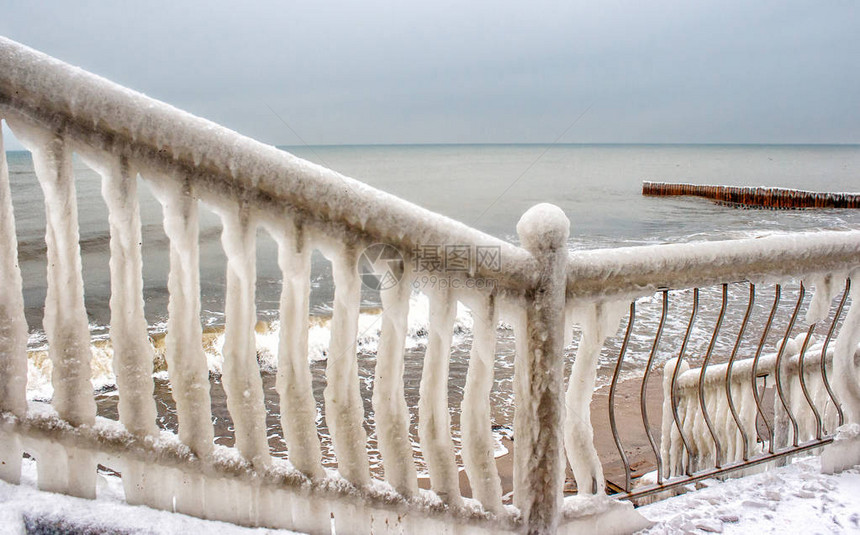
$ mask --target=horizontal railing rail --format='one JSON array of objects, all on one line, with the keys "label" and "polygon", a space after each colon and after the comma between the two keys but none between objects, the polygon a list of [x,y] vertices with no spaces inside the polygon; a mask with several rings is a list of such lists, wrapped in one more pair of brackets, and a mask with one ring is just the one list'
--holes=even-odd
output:
[{"label": "horizontal railing rail", "polygon": [[422,244],[455,244],[499,247],[505,266],[501,273],[479,266],[473,276],[493,277],[517,292],[534,284],[535,260],[523,249],[319,165],[307,161],[94,75],[0,36],[0,106],[8,120],[18,118],[97,150],[124,154],[166,176],[183,176],[199,197],[225,197],[250,203],[282,223],[285,214],[326,234],[352,240],[364,236],[365,241],[387,243],[407,252]]}]

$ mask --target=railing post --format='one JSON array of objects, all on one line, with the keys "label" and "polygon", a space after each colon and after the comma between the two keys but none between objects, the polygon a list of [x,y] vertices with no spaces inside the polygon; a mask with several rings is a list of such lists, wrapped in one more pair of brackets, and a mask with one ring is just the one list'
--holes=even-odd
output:
[{"label": "railing post", "polygon": [[563,429],[564,408],[563,373],[564,318],[567,250],[570,222],[561,209],[551,204],[538,204],[527,211],[516,225],[521,244],[535,257],[540,266],[535,285],[526,292],[527,303],[525,315],[525,352],[516,354],[516,373],[514,433],[516,439],[514,480],[515,503],[521,511],[526,533],[555,533],[559,521],[564,478]]}]

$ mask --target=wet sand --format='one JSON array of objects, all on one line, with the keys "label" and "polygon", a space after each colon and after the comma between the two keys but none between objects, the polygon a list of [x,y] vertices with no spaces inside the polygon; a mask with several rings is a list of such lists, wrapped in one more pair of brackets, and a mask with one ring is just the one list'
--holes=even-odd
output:
[{"label": "wet sand", "polygon": [[[631,479],[635,479],[656,468],[656,459],[645,432],[640,407],[640,395],[641,381],[637,378],[619,383],[615,396],[617,429],[631,468]],[[607,492],[612,492],[614,488],[623,487],[625,482],[625,469],[612,435],[608,411],[609,385],[595,392],[591,406],[591,418],[594,429],[594,443],[603,466],[604,476],[607,481]],[[651,375],[646,395],[646,409],[656,444],[659,449],[662,394],[660,380],[662,375],[661,371]],[[513,454],[515,443],[515,436],[513,441],[503,438],[501,443],[509,452],[496,458],[496,462],[504,495],[513,490]],[[566,470],[565,494],[575,493],[576,487],[569,464]],[[463,496],[471,497],[471,491],[465,471],[460,469],[460,488]],[[430,488],[429,478],[419,478],[419,487]]]}]

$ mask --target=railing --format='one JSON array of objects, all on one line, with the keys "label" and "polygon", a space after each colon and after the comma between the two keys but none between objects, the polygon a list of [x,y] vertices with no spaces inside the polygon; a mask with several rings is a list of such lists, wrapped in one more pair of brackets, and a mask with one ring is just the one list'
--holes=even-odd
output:
[{"label": "railing", "polygon": [[[249,525],[281,527],[317,533],[428,530],[547,533],[570,530],[612,515],[618,531],[643,525],[629,505],[605,498],[603,467],[594,444],[590,408],[601,350],[629,308],[628,333],[634,324],[632,300],[657,293],[739,281],[814,280],[819,304],[822,280],[844,280],[860,263],[860,231],[806,234],[741,241],[567,253],[569,222],[559,208],[540,204],[524,214],[517,228],[522,248],[513,245],[74,68],[11,41],[0,39],[0,115],[32,153],[37,176],[46,197],[48,281],[44,326],[54,367],[52,409],[26,403],[27,336],[5,152],[0,148],[0,284],[0,387],[2,479],[18,482],[24,451],[36,459],[40,488],[94,498],[97,464],[121,473],[127,502]],[[443,274],[465,290],[428,290],[431,318],[420,388],[418,437],[430,477],[431,491],[418,489],[403,382],[404,344],[410,287],[404,283],[381,289],[382,323],[373,390],[374,417],[385,482],[371,475],[363,408],[358,386],[356,343],[360,297],[359,252],[374,243],[389,244],[404,257],[393,274],[406,279],[421,246],[454,244],[498,249],[501,266],[476,265]],[[90,342],[83,296],[72,152],[101,174],[111,229],[111,334],[119,395],[119,422],[97,417],[90,379]],[[143,311],[139,211],[136,190],[137,174],[150,183],[164,209],[164,228],[171,244],[166,359],[179,422],[178,436],[156,428],[150,346]],[[235,430],[235,448],[214,447],[208,372],[201,344],[198,238],[198,199],[221,216],[227,268],[223,381]],[[260,371],[255,358],[255,235],[260,226],[277,240],[283,284],[277,386],[289,462],[273,459],[268,448]],[[332,262],[335,290],[323,409],[337,460],[337,471],[324,470],[307,358],[310,254],[317,248]],[[498,319],[511,323],[516,337],[513,502],[505,503],[493,454],[489,397],[492,386]],[[849,422],[858,421],[860,390],[853,375],[860,309],[849,308],[833,351],[815,361],[805,343],[796,360],[784,344],[773,364],[752,363],[752,372],[787,373],[810,366],[833,367],[833,393]],[[452,325],[457,301],[469,306],[476,321],[461,411],[461,464],[456,459],[447,404]],[[645,395],[662,326],[660,322],[642,384],[643,419],[660,471],[653,490],[666,490],[679,470],[692,479],[708,467],[707,453],[661,454],[650,430]],[[705,359],[700,377],[671,373],[669,414],[684,430],[689,399],[708,400],[701,387],[723,372]],[[576,324],[582,332],[565,397],[563,350]],[[564,498],[565,456],[572,468],[580,496]],[[822,445],[834,428],[825,409],[814,435]],[[462,497],[457,473],[462,466],[468,476],[473,498]],[[782,452],[785,442],[767,436],[770,454]],[[661,447],[679,451],[671,429]],[[806,447],[797,427],[791,447]],[[733,353],[728,369],[746,366]],[[630,476],[624,492],[636,498]],[[742,448],[751,462],[758,449]],[[492,278],[491,289],[474,283]]]}]

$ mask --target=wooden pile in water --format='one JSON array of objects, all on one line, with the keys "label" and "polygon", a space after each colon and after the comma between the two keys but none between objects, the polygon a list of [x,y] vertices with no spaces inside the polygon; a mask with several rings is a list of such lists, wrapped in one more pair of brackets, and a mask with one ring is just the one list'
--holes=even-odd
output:
[{"label": "wooden pile in water", "polygon": [[860,208],[860,194],[848,193],[830,193],[768,187],[747,187],[685,184],[675,184],[644,181],[642,195],[653,196],[695,196],[707,198],[721,203],[751,207],[774,209],[822,208]]}]

